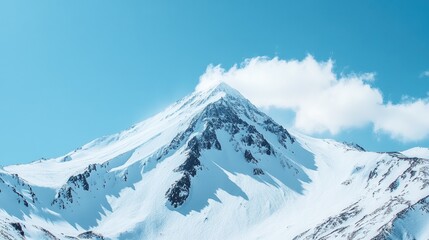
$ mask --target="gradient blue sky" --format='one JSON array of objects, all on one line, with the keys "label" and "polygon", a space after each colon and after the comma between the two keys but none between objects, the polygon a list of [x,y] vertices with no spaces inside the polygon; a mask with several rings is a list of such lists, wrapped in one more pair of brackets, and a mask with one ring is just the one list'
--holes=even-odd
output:
[{"label": "gradient blue sky", "polygon": [[[429,69],[429,1],[331,1],[231,1],[227,0],[209,1],[128,1],[84,0],[69,1],[47,0],[35,1],[5,0],[0,3],[0,165],[28,162],[44,157],[55,157],[66,153],[95,138],[117,132],[160,111],[168,105],[193,91],[209,63],[220,64],[227,68],[248,58],[259,56],[302,59],[309,53],[319,61],[335,60],[335,72],[376,72],[376,79],[373,85],[381,90],[386,101],[399,102],[404,95],[420,98],[428,97],[429,79],[421,74]],[[359,129],[351,129],[334,136],[322,135],[340,140],[355,141],[371,151],[401,150],[416,145],[429,146],[429,140],[404,143],[373,132],[371,126]],[[289,114],[283,111],[271,110],[274,118],[288,126]]]}]

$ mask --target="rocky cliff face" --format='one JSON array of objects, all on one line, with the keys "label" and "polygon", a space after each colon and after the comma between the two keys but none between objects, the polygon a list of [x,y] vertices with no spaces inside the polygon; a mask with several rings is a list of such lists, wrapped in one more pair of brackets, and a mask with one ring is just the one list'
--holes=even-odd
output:
[{"label": "rocky cliff face", "polygon": [[[259,162],[253,156],[251,152],[256,150],[258,154],[267,155],[275,154],[273,148],[264,137],[264,135],[256,129],[255,124],[263,129],[270,132],[278,137],[278,143],[285,148],[288,143],[292,144],[294,140],[290,134],[282,127],[274,122],[269,117],[258,111],[248,102],[244,102],[232,96],[227,96],[214,103],[209,104],[191,123],[190,127],[184,132],[170,142],[171,150],[174,150],[179,145],[178,141],[183,141],[187,138],[187,146],[185,150],[187,157],[185,161],[175,171],[183,174],[181,178],[174,183],[166,192],[166,196],[170,203],[175,208],[183,204],[188,197],[191,190],[191,179],[197,174],[197,170],[201,170],[201,162],[199,159],[201,155],[201,151],[215,149],[222,152],[222,148],[216,133],[221,131],[227,134],[229,139],[228,143],[234,146],[236,152],[241,152],[246,160],[250,163],[256,164]],[[192,130],[194,130],[196,126],[202,126],[202,132],[195,134],[191,137]],[[258,175],[263,174],[263,170],[259,168],[254,168],[253,174]],[[259,118],[263,118],[263,122],[251,122]]]}]

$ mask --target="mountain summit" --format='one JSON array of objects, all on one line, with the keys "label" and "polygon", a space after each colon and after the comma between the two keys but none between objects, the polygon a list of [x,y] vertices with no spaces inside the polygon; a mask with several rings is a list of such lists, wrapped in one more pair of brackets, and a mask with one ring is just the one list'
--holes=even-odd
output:
[{"label": "mountain summit", "polygon": [[120,133],[97,139],[59,158],[37,161],[29,164],[6,166],[0,170],[0,237],[7,239],[302,239],[427,239],[429,226],[429,162],[422,151],[411,150],[403,152],[379,153],[367,152],[356,144],[346,144],[324,139],[315,139],[296,133],[292,134],[254,106],[237,91],[224,83],[209,88],[196,91],[158,114]]}]

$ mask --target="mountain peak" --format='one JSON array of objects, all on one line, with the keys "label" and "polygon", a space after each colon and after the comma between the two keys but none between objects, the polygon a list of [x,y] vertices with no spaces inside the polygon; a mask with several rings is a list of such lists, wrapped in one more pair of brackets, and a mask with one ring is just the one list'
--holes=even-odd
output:
[{"label": "mountain peak", "polygon": [[224,82],[213,82],[213,83],[205,85],[205,86],[198,85],[195,92],[196,94],[213,93],[223,92],[228,95],[232,95],[243,97],[238,91],[226,83]]},{"label": "mountain peak", "polygon": [[229,91],[236,92],[238,91],[236,90],[226,83],[224,82],[220,82],[218,83],[217,83],[210,88],[212,90],[224,91],[231,92]]},{"label": "mountain peak", "polygon": [[212,84],[208,87],[201,88],[197,87],[195,91],[191,94],[189,99],[193,99],[193,102],[197,101],[199,105],[206,105],[211,103],[216,102],[222,99],[226,101],[232,101],[241,105],[245,103],[247,105],[252,106],[252,108],[257,108],[252,105],[248,99],[243,96],[240,92],[224,82],[217,82]]},{"label": "mountain peak", "polygon": [[[222,82],[213,82],[209,87],[201,88],[154,116],[120,133],[97,139],[61,157],[21,165],[7,166],[0,169],[0,235],[10,239],[70,238],[113,239],[165,238],[170,239],[234,239],[238,238],[255,239],[302,239],[342,238],[356,239],[389,238],[393,234],[405,235],[403,226],[424,219],[416,231],[427,230],[429,199],[429,171],[428,148],[415,148],[399,153],[388,154],[365,151],[357,145],[307,137],[303,135],[294,136],[247,100],[237,90]],[[418,232],[409,236],[414,239],[429,239],[428,234],[423,236]]]}]

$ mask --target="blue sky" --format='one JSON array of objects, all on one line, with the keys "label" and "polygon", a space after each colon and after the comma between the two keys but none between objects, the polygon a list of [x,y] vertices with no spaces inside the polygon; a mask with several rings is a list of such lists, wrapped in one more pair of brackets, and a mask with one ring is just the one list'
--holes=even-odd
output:
[{"label": "blue sky", "polygon": [[[429,78],[422,73],[429,70],[429,1],[260,1],[109,1],[93,0],[61,1],[53,0],[31,1],[7,1],[0,1],[0,117],[0,165],[33,161],[43,157],[55,157],[66,153],[95,138],[117,132],[160,111],[171,103],[192,92],[209,64],[220,64],[226,69],[247,59],[262,56],[302,60],[310,53],[318,62],[333,60],[335,73],[376,73],[371,86],[381,91],[385,102],[401,103],[406,95],[411,99],[428,98]],[[356,142],[369,149],[378,151],[401,150],[416,145],[429,146],[429,140],[403,141],[391,138],[388,134],[374,133],[372,124],[368,124],[362,127],[346,129],[336,134],[324,133],[314,135]],[[272,116],[287,126],[292,126],[290,111],[270,109]]]}]

